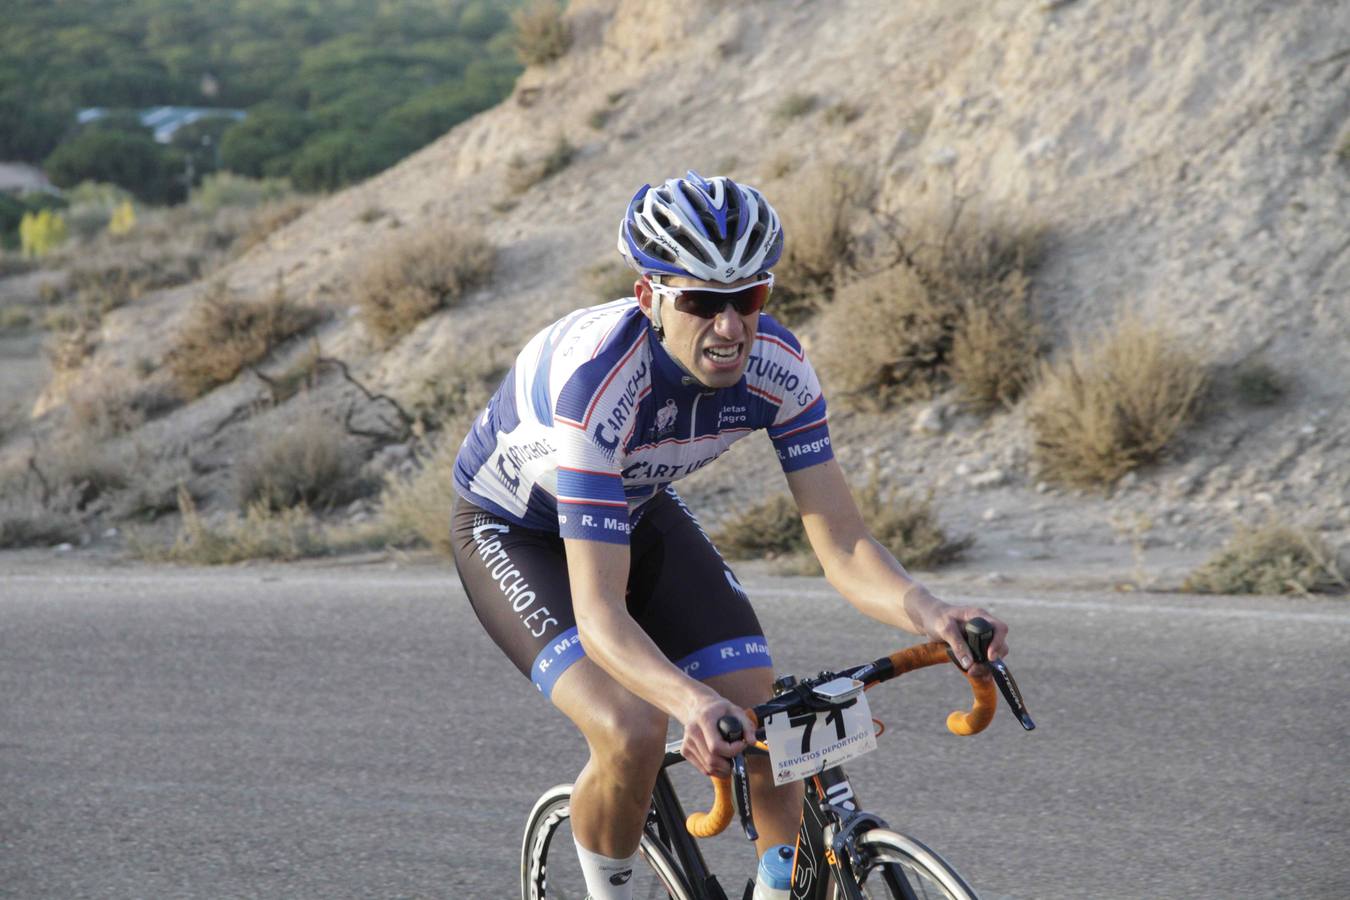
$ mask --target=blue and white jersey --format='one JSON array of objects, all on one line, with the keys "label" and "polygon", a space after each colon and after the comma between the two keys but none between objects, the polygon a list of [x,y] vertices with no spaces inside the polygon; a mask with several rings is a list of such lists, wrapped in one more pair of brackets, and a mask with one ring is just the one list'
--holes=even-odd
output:
[{"label": "blue and white jersey", "polygon": [[644,503],[673,483],[713,461],[737,440],[760,428],[767,429],[785,473],[832,459],[825,403],[818,380],[794,335],[763,313],[743,378],[734,386],[713,390],[692,382],[661,346],[634,298],[578,310],[532,337],[460,447],[455,466],[456,487],[466,499],[523,527],[558,532],[563,538],[625,543]]}]

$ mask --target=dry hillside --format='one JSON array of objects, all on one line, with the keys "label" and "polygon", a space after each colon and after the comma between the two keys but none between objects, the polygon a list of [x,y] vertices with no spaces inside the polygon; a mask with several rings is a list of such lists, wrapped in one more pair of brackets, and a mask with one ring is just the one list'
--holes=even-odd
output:
[{"label": "dry hillside", "polygon": [[[315,332],[325,356],[343,359],[366,385],[402,398],[500,365],[534,329],[569,309],[601,300],[591,268],[613,258],[617,218],[636,186],[691,169],[748,180],[784,206],[818,173],[843,163],[868,186],[849,227],[858,252],[885,253],[887,241],[960,216],[964,225],[1034,231],[1042,240],[1029,290],[1052,356],[1129,310],[1170,330],[1214,366],[1199,420],[1156,462],[1102,492],[1050,486],[1032,464],[1025,402],[979,415],[947,391],[876,414],[836,407],[834,429],[841,459],[860,480],[872,464],[887,483],[934,496],[940,518],[952,531],[977,535],[967,566],[980,577],[1042,578],[1098,566],[1097,573],[1163,583],[1221,543],[1237,521],[1274,515],[1321,531],[1333,547],[1350,545],[1350,9],[1334,0],[1144,3],[807,0],[572,1],[566,14],[574,39],[563,58],[527,69],[511,97],[380,176],[323,201],[218,273],[238,295],[263,297],[281,281],[288,296],[332,314]],[[269,410],[263,383],[248,373],[120,438],[184,472],[208,509],[233,506],[232,461],[316,397],[334,409],[349,403],[353,387],[330,370],[311,393]],[[357,312],[362,270],[385,244],[449,224],[477,227],[500,249],[492,281],[386,348],[376,345]],[[158,359],[208,284],[204,281],[147,295],[105,317],[93,357],[35,397],[38,433],[54,435],[69,390]],[[683,494],[711,522],[782,484],[757,436],[684,485]],[[1288,387],[1280,403],[1250,408],[1234,398],[1229,375],[1250,359],[1263,359]],[[565,140],[575,151],[562,170],[520,190],[520,171],[551,155]],[[305,350],[295,341],[263,366],[274,372]],[[32,450],[25,436],[2,446],[11,461]],[[813,319],[800,327],[809,348],[818,340]]]}]

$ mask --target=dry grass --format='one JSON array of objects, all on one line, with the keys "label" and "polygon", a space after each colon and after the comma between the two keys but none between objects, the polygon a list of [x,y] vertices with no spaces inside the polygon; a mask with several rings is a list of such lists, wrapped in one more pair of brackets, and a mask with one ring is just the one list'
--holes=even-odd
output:
[{"label": "dry grass", "polygon": [[132,479],[131,460],[124,454],[84,437],[77,437],[53,445],[36,447],[31,457],[0,472],[0,547],[32,546],[80,541],[86,520],[115,508],[118,495],[127,489]]},{"label": "dry grass", "polygon": [[713,542],[725,556],[731,559],[775,558],[810,552],[810,547],[796,506],[790,495],[778,494],[745,509],[738,515],[726,521],[712,536]]},{"label": "dry grass", "polygon": [[206,565],[229,564],[257,559],[286,561],[387,546],[384,531],[371,527],[326,527],[301,506],[276,512],[259,505],[251,506],[242,517],[229,517],[212,525],[203,518],[186,488],[179,487],[178,504],[182,517],[180,529],[172,544],[164,546],[136,533],[128,535],[128,548],[132,555],[142,559]]},{"label": "dry grass", "polygon": [[874,537],[906,567],[926,570],[933,569],[958,560],[974,543],[974,537],[951,538],[938,523],[931,496],[920,497],[884,490],[874,472],[866,486],[854,493],[863,517]]},{"label": "dry grass", "polygon": [[784,254],[775,268],[776,282],[773,314],[789,324],[803,321],[830,299],[843,273],[856,264],[854,225],[860,211],[860,205],[869,193],[867,181],[859,170],[843,165],[821,165],[806,170],[794,181],[793,190],[786,192],[778,208],[785,234]]},{"label": "dry grass", "polygon": [[223,282],[215,282],[196,303],[166,356],[166,362],[183,396],[190,400],[234,379],[243,369],[268,357],[277,346],[318,323],[324,315],[318,310],[300,306],[291,301],[280,281],[270,296],[261,300],[248,300],[233,295]]},{"label": "dry grass", "polygon": [[[955,561],[974,543],[971,537],[953,539],[938,525],[930,497],[918,498],[885,490],[874,473],[867,484],[853,493],[867,527],[874,537],[907,567],[930,569]],[[821,574],[821,569],[812,552],[796,506],[790,496],[779,494],[751,507],[725,523],[713,536],[713,541],[729,559],[783,559],[785,570],[793,574]]]},{"label": "dry grass", "polygon": [[399,232],[372,255],[366,269],[357,279],[358,302],[364,322],[378,341],[386,345],[412,330],[419,323],[438,310],[456,305],[472,290],[491,280],[496,261],[497,250],[479,231],[466,227],[445,227],[439,229],[409,233]]},{"label": "dry grass", "polygon": [[870,410],[883,409],[894,402],[930,396],[945,380],[960,311],[958,307],[944,306],[934,299],[912,268],[897,266],[843,286],[821,318],[818,345],[814,351],[819,369],[829,373],[832,397],[851,407]]},{"label": "dry grass", "polygon": [[1022,394],[1033,378],[1042,343],[1042,330],[1034,320],[1030,306],[1030,281],[1022,271],[1013,271],[1004,278],[994,296],[966,300],[951,346],[950,375],[966,400],[978,407],[1010,405]]},{"label": "dry grass", "polygon": [[103,438],[119,435],[133,430],[146,422],[175,408],[182,400],[172,386],[161,379],[141,382],[122,370],[115,370],[76,386],[72,390],[67,401],[70,417],[70,425],[81,432],[94,437]]},{"label": "dry grass", "polygon": [[58,496],[53,496],[31,472],[20,468],[0,472],[0,548],[13,548],[35,546],[48,546],[68,542],[78,542],[81,537],[81,517],[74,507],[74,498],[66,486],[60,486]]},{"label": "dry grass", "polygon": [[331,509],[370,492],[371,485],[363,483],[359,475],[363,458],[340,424],[312,409],[285,416],[291,422],[277,430],[263,430],[235,467],[238,500],[242,508],[260,507],[268,511],[279,511],[301,506],[320,511]]},{"label": "dry grass", "polygon": [[565,136],[559,135],[552,146],[542,157],[532,160],[518,154],[512,156],[508,162],[506,177],[506,186],[512,194],[521,194],[537,184],[563,170],[571,163],[576,154],[576,147],[569,142]]},{"label": "dry grass", "polygon": [[1124,316],[1090,341],[1076,340],[1069,353],[1055,363],[1042,365],[1040,381],[1029,399],[1029,420],[1034,436],[1033,454],[1045,478],[1079,486],[1110,485],[1125,473],[1159,457],[1182,428],[1192,420],[1207,383],[1207,363],[1160,328],[1135,316]]},{"label": "dry grass", "polygon": [[1015,402],[1033,378],[1041,344],[1041,331],[1032,314],[1030,271],[1038,256],[1039,233],[1004,225],[962,226],[958,216],[943,221],[931,216],[922,227],[897,236],[896,254],[885,268],[840,286],[819,320],[820,346],[815,353],[832,378],[832,388],[844,403],[865,410],[882,409],[895,402],[925,398],[953,383],[972,407],[985,408]]},{"label": "dry grass", "polygon": [[564,19],[562,6],[550,0],[537,0],[529,6],[513,12],[511,18],[515,29],[514,42],[517,55],[523,65],[543,65],[563,57],[571,47],[572,37],[570,26]]},{"label": "dry grass", "polygon": [[1343,591],[1350,585],[1335,553],[1318,535],[1305,529],[1294,528],[1272,521],[1260,526],[1241,526],[1234,537],[1209,561],[1185,580],[1183,590],[1204,593],[1244,594],[1302,594]]},{"label": "dry grass", "polygon": [[586,286],[592,295],[594,304],[604,302],[622,297],[631,299],[634,295],[634,285],[639,276],[633,269],[621,262],[608,261],[596,264],[587,269],[585,275]]},{"label": "dry grass", "polygon": [[381,497],[380,520],[388,533],[400,542],[419,541],[447,558],[452,555],[449,525],[451,509],[456,496],[454,484],[454,462],[459,446],[459,439],[442,439],[437,450],[423,461],[421,469],[411,478],[389,478]]}]

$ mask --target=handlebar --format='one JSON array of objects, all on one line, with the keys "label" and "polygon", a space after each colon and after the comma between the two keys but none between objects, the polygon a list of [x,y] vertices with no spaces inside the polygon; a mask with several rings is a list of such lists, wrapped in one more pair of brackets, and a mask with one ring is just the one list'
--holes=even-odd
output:
[{"label": "handlebar", "polygon": [[[966,736],[982,732],[991,723],[997,704],[996,683],[1025,730],[1032,730],[1035,726],[1026,710],[1011,674],[1001,660],[989,661],[986,652],[994,631],[987,621],[977,618],[966,624],[966,641],[973,651],[975,662],[989,665],[993,679],[977,678],[969,672],[964,672],[971,687],[973,700],[971,710],[955,710],[947,716],[946,726],[954,734]],[[914,670],[950,661],[957,664],[948,647],[943,643],[931,642],[903,649],[864,665],[835,674],[827,673],[793,687],[777,697],[746,711],[747,716],[758,725],[770,715],[795,709],[812,709],[822,705],[810,693],[815,684],[837,677],[857,679],[867,688]],[[696,812],[687,817],[686,828],[695,837],[711,837],[723,831],[731,821],[734,807],[739,807],[743,827],[751,841],[757,838],[751,818],[749,790],[743,755],[739,753],[732,761],[733,777],[713,777],[714,803],[708,813]],[[724,739],[734,743],[743,737],[740,721],[728,715],[717,723]],[[757,727],[755,738],[762,742],[764,729]]]}]

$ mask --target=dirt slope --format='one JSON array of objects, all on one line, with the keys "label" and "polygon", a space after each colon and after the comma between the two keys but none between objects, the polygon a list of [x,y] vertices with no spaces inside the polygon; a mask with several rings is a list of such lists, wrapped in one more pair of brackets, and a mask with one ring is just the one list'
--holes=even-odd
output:
[{"label": "dirt slope", "polygon": [[[743,179],[785,197],[804,168],[823,160],[847,161],[876,176],[879,206],[899,216],[959,193],[972,205],[1045,228],[1049,253],[1034,285],[1039,305],[1060,339],[1132,307],[1169,321],[1222,364],[1261,353],[1296,382],[1289,401],[1265,413],[1218,405],[1170,462],[1143,472],[1106,499],[1041,489],[1027,466],[1025,429],[1017,409],[983,421],[960,415],[943,435],[912,434],[913,408],[884,417],[838,416],[835,427],[844,462],[858,471],[869,458],[897,483],[937,490],[944,521],[980,536],[971,570],[1046,573],[1063,564],[1100,558],[1128,570],[1140,553],[1157,572],[1188,563],[1221,541],[1234,519],[1267,507],[1324,529],[1333,543],[1346,544],[1350,518],[1350,171],[1344,151],[1350,114],[1350,8],[1343,3],[1194,0],[1121,6],[1086,2],[759,2],[574,0],[568,13],[576,41],[562,61],[524,73],[513,96],[371,181],[334,196],[233,264],[225,273],[234,288],[263,293],[281,273],[290,292],[339,311],[320,336],[326,353],[351,360],[372,383],[393,389],[435,373],[466,346],[512,347],[564,310],[596,301],[583,272],[612,257],[617,217],[636,186],[693,168]],[[443,220],[478,222],[503,249],[498,278],[462,308],[434,317],[388,353],[376,354],[353,313],[350,276],[383,237]],[[259,385],[248,377],[145,428],[139,440],[190,444],[224,465],[251,437],[246,423],[211,434],[229,413],[255,396]],[[196,287],[155,294],[111,315],[93,370],[130,365],[175,328]],[[686,494],[710,520],[765,489],[757,438],[690,482]],[[572,165],[506,204],[505,178],[510,157],[541,158],[561,136],[579,148]],[[815,110],[791,119],[775,113],[785,95],[814,95]],[[825,114],[843,102],[858,114],[846,124]]]}]

